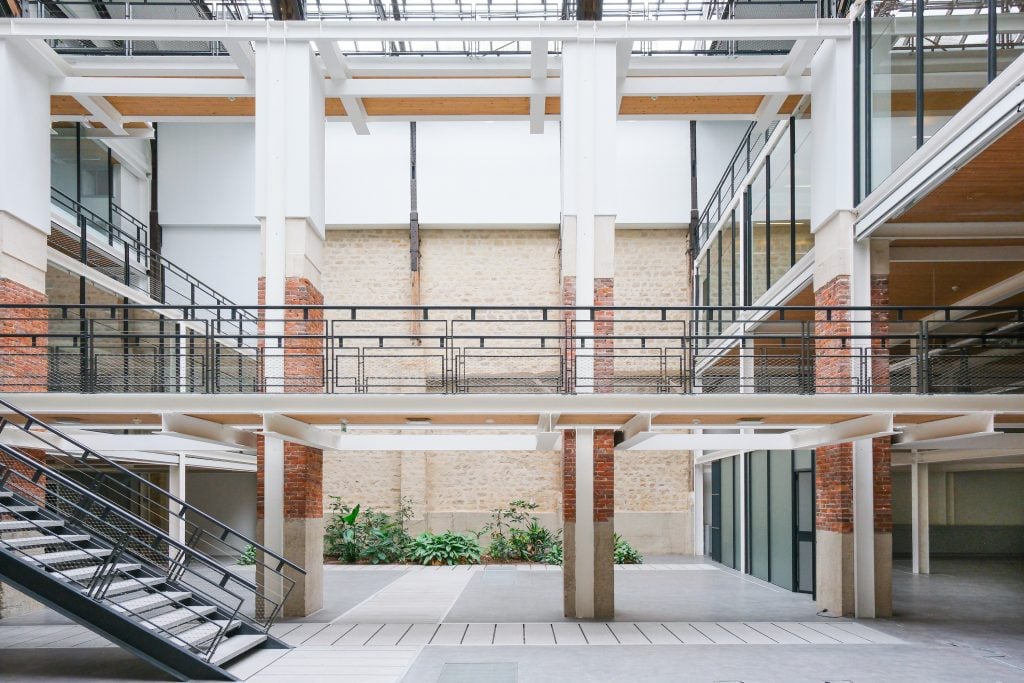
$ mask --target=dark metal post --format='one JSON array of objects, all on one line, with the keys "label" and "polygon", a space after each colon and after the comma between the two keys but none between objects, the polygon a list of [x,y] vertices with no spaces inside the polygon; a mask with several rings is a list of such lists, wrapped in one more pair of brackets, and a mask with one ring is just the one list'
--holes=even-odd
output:
[{"label": "dark metal post", "polygon": [[987,5],[988,18],[987,31],[988,35],[987,46],[987,79],[990,83],[995,79],[997,71],[997,48],[998,36],[997,29],[998,9],[996,0],[988,0]]},{"label": "dark metal post", "polygon": [[915,0],[915,52],[916,126],[916,145],[919,149],[924,143],[924,19],[925,0]]}]

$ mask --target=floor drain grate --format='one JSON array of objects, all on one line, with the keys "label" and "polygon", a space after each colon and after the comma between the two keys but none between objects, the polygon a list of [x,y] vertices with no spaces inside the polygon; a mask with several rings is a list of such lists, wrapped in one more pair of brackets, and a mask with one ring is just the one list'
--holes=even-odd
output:
[{"label": "floor drain grate", "polygon": [[517,662],[457,663],[448,662],[444,664],[438,683],[478,683],[482,681],[489,683],[517,683],[518,679]]}]

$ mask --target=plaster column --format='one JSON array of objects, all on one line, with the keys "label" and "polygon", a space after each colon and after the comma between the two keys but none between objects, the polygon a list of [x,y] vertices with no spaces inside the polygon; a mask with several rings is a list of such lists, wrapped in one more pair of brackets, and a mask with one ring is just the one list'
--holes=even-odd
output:
[{"label": "plaster column", "polygon": [[914,573],[925,574],[930,574],[929,491],[929,464],[916,462],[916,452],[914,461],[911,466],[912,512],[912,567]]},{"label": "plaster column", "polygon": [[[185,454],[178,453],[178,463],[168,467],[168,492],[181,501],[186,501],[186,477],[187,471]],[[169,517],[168,534],[181,543],[185,543],[186,530],[183,520],[174,514]],[[179,511],[179,506],[173,502],[168,506],[172,514]]]},{"label": "plaster column", "polygon": [[[315,306],[324,303],[320,288],[324,233],[324,107],[323,80],[308,42],[287,40],[285,25],[270,25],[266,38],[256,43],[256,213],[261,229],[264,278],[260,280],[260,302],[270,306]],[[284,606],[284,616],[305,616],[323,607],[323,550],[322,449],[266,437],[258,450],[258,493],[260,525],[265,545],[307,570],[304,577],[295,576],[297,582]],[[270,310],[260,321],[269,339],[285,334],[285,344],[264,344],[264,379],[266,392],[313,393],[323,392],[324,351],[321,338],[324,328],[322,311],[291,308],[286,312]],[[296,335],[311,335],[299,340]]]},{"label": "plaster column", "polygon": [[[614,305],[615,172],[617,100],[616,93],[616,43],[598,41],[582,27],[580,36],[563,43],[561,111],[562,270],[563,304],[584,307]],[[611,619],[614,615],[614,432],[610,430],[580,430],[568,430],[563,441],[564,587],[566,617]],[[590,339],[595,335],[611,335],[614,323],[612,312],[578,313],[567,317],[568,332],[578,340],[566,350],[567,389],[575,393],[609,392],[613,390],[614,362],[611,341]]]},{"label": "plaster column", "polygon": [[[816,449],[816,589],[818,606],[833,614],[869,618],[891,614],[891,495],[889,438],[830,445]],[[854,239],[852,82],[853,58],[851,41],[825,42],[812,62],[812,95],[815,101],[811,176],[816,179],[811,208],[812,231],[815,239],[814,304],[832,307],[888,303],[888,255]],[[818,393],[846,393],[860,390],[889,391],[888,362],[885,349],[869,335],[885,333],[888,321],[882,316],[835,311],[830,315],[818,311],[815,324],[815,379]],[[855,334],[865,337],[845,343],[836,338]]]},{"label": "plaster column", "polygon": [[413,514],[407,522],[407,531],[414,537],[428,530],[427,509],[427,454],[423,452],[406,451],[401,453],[400,476],[400,498],[409,503]]},{"label": "plaster column", "polygon": [[[33,307],[46,305],[47,238],[50,227],[50,99],[48,75],[11,41],[0,39],[0,105],[7,131],[0,147],[0,276],[0,335],[41,335],[34,340],[31,336],[0,336],[0,392],[45,392],[48,387],[48,369],[47,345],[48,322],[46,309]],[[19,615],[38,608],[39,604],[5,584],[0,584],[0,618]],[[44,494],[40,487],[26,482],[24,492],[35,499]],[[26,448],[25,453],[41,459],[46,455],[41,451]],[[19,309],[5,308],[13,304],[33,306]]]}]

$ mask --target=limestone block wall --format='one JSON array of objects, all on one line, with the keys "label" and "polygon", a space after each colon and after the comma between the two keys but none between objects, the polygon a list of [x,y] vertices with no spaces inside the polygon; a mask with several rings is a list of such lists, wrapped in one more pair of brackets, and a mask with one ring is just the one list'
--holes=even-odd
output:
[{"label": "limestone block wall", "polygon": [[[520,497],[537,502],[540,521],[557,527],[562,501],[559,452],[324,452],[324,512],[332,497],[382,510],[396,510],[402,497],[413,500],[412,531],[477,530],[490,519],[490,511]],[[426,305],[560,305],[560,246],[558,229],[475,229],[426,229],[421,231],[420,302]],[[616,456],[615,489],[616,528],[646,553],[687,553],[692,551],[690,455],[683,452],[640,452]],[[409,263],[409,238],[406,230],[361,228],[327,231],[322,286],[326,304],[410,305],[413,301]],[[616,304],[685,306],[690,300],[685,230],[621,229],[616,234]],[[482,313],[474,325],[463,328],[488,333],[550,331],[541,324],[487,321]],[[430,321],[415,322],[407,317],[396,322],[363,323],[362,328],[431,332]],[[422,371],[431,360],[426,349],[421,358],[406,358],[401,366],[381,367],[382,372]],[[543,373],[542,361],[525,358],[521,364],[505,364],[503,370]],[[339,318],[335,323],[349,331],[358,327]],[[627,364],[615,371],[630,371]]]}]

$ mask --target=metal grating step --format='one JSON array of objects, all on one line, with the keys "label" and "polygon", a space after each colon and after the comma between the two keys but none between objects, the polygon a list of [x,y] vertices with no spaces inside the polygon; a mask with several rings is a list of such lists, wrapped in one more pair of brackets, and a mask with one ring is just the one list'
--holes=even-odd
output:
[{"label": "metal grating step", "polygon": [[0,521],[0,532],[31,530],[38,528],[56,528],[64,526],[64,520],[33,520],[31,521]]},{"label": "metal grating step", "polygon": [[113,552],[111,549],[99,548],[85,550],[75,550],[29,556],[26,559],[33,562],[45,565],[52,565],[85,560],[98,560],[109,555]]},{"label": "metal grating step", "polygon": [[264,643],[267,639],[266,634],[249,634],[232,636],[220,643],[214,651],[210,659],[211,663],[220,666],[246,653]]},{"label": "metal grating step", "polygon": [[0,539],[0,545],[4,545],[16,548],[37,547],[67,543],[75,543],[89,540],[91,536],[84,534],[69,534],[65,535],[35,536],[10,539]]},{"label": "metal grating step", "polygon": [[186,647],[197,647],[215,637],[223,630],[225,635],[237,629],[240,624],[239,620],[233,621],[229,624],[227,620],[211,620],[203,623],[186,630],[176,635],[174,639],[180,645]]},{"label": "metal grating step", "polygon": [[39,510],[38,506],[30,505],[12,505],[10,506],[0,505],[0,514],[26,513],[33,512],[38,512]]},{"label": "metal grating step", "polygon": [[109,598],[121,594],[135,592],[159,585],[166,581],[165,577],[140,577],[111,583],[108,587],[106,593]]},{"label": "metal grating step", "polygon": [[163,629],[170,629],[204,617],[216,611],[216,608],[212,606],[201,605],[193,607],[176,609],[148,619],[141,625],[152,629],[159,627]]},{"label": "metal grating step", "polygon": [[114,605],[113,609],[120,611],[126,611],[132,613],[140,613],[180,602],[192,597],[192,592],[182,592],[174,591],[172,592],[159,592],[136,598]]},{"label": "metal grating step", "polygon": [[[52,573],[67,579],[82,582],[91,581],[98,568],[97,565],[79,568],[64,570],[56,570]],[[113,570],[116,572],[130,572],[140,569],[142,565],[137,563],[118,563]]]}]

